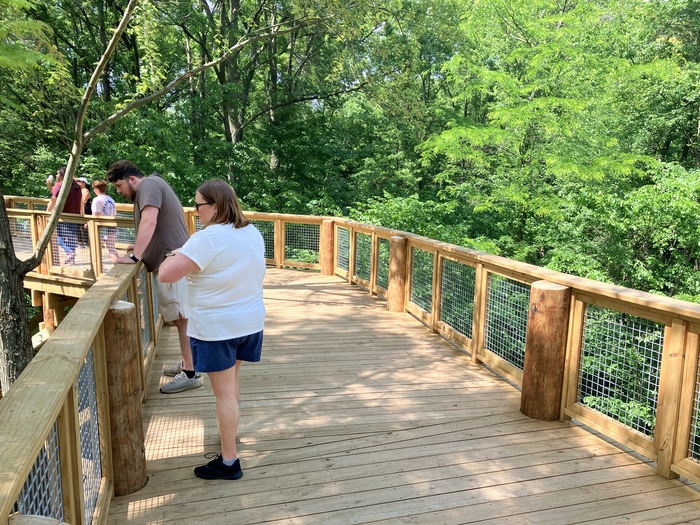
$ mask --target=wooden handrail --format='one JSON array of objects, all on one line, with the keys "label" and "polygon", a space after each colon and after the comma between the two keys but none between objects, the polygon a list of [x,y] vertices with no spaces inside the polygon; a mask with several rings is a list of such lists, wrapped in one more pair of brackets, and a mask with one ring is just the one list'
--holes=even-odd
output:
[{"label": "wooden handrail", "polygon": [[[333,259],[333,273],[365,288],[372,294],[389,295],[377,282],[381,264],[383,273],[404,277],[400,287],[391,284],[390,309],[402,309],[418,317],[432,332],[437,332],[470,353],[475,362],[484,362],[516,383],[523,382],[523,372],[490,351],[487,340],[488,298],[491,280],[497,275],[527,285],[540,281],[569,288],[571,296],[568,320],[560,329],[566,333],[566,354],[563,373],[561,418],[574,417],[658,462],[658,473],[668,477],[680,474],[700,482],[700,464],[687,456],[691,417],[698,408],[693,403],[698,367],[698,335],[700,331],[700,305],[684,301],[570,275],[525,263],[434,240],[408,232],[364,224],[344,218],[245,212],[251,220],[271,223],[266,242],[275,252],[268,254],[268,263],[281,267],[322,269],[319,263],[288,260],[285,233],[288,224],[308,224],[319,229],[320,240],[322,224],[332,224],[333,236],[326,229],[319,247],[318,260],[326,264]],[[595,305],[655,322],[666,327],[661,360],[655,436],[647,436],[580,403],[578,399],[581,352],[587,305]],[[449,261],[473,268],[473,318],[470,336],[460,332],[441,319],[443,266]],[[432,259],[432,274],[423,278],[433,288],[429,303],[424,309],[411,301],[412,255],[418,249]],[[405,239],[405,251],[391,250],[391,260],[379,261],[380,240]],[[369,261],[365,252],[357,253],[357,235],[368,235],[370,247]],[[25,210],[8,210],[18,217],[38,216],[47,212]],[[185,207],[188,226],[193,233],[196,224],[194,210]],[[340,253],[340,231],[347,232],[347,253]],[[108,224],[129,228],[133,223],[128,219],[118,219]],[[369,278],[355,275],[359,262],[362,268],[369,268]],[[96,221],[87,216],[71,220]],[[400,300],[396,293],[404,294],[403,307]],[[22,200],[10,197],[10,203]],[[346,260],[341,269],[341,256]]]}]

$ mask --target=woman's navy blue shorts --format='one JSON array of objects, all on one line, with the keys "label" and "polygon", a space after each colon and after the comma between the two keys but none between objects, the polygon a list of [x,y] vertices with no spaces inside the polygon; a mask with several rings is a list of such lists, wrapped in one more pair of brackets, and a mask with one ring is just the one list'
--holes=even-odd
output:
[{"label": "woman's navy blue shorts", "polygon": [[245,336],[221,341],[204,341],[193,337],[189,339],[193,358],[195,372],[216,372],[226,370],[234,366],[237,360],[253,362],[259,362],[261,358],[263,331]]}]

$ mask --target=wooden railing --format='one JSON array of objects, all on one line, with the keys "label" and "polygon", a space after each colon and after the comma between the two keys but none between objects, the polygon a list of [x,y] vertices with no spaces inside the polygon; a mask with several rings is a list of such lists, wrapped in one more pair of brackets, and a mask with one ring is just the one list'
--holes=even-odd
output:
[{"label": "wooden railing", "polygon": [[[298,216],[249,212],[248,216],[264,236],[268,264],[337,275],[387,300],[388,310],[409,312],[434,332],[470,354],[474,361],[483,363],[522,387],[522,411],[527,414],[525,398],[538,391],[532,384],[556,385],[548,397],[557,398],[556,413],[560,419],[574,418],[657,462],[657,472],[666,477],[682,476],[700,483],[700,370],[698,352],[700,328],[700,305],[572,276],[399,231],[362,224],[342,218]],[[86,222],[90,236],[90,267],[96,277],[104,273],[105,249],[99,229],[112,226],[128,233],[133,223],[127,219],[84,218],[74,215],[72,220]],[[561,334],[561,349],[555,348],[534,329],[532,320],[546,313],[541,302],[551,288],[566,292],[564,320],[546,324],[549,331]],[[46,212],[14,209],[9,211],[11,219],[33,225],[19,230],[30,232],[33,243]],[[199,228],[197,216],[192,209],[184,209],[190,232]],[[560,358],[542,362],[542,351],[561,352]],[[26,472],[30,463],[24,453],[21,472]],[[532,366],[538,359],[547,366]],[[39,435],[46,436],[47,422]]]},{"label": "wooden railing", "polygon": [[[20,515],[42,515],[74,524],[105,523],[114,487],[112,440],[115,423],[110,421],[110,397],[117,388],[108,378],[110,369],[106,356],[111,345],[132,335],[130,348],[134,353],[137,375],[126,388],[138,392],[140,404],[147,374],[155,354],[155,338],[163,319],[152,314],[156,311],[150,274],[140,265],[118,265],[90,288],[75,305],[40,351],[0,401],[0,521],[3,525],[12,514],[14,523],[22,523]],[[130,325],[110,323],[108,314],[112,304],[125,304],[132,314]]]}]

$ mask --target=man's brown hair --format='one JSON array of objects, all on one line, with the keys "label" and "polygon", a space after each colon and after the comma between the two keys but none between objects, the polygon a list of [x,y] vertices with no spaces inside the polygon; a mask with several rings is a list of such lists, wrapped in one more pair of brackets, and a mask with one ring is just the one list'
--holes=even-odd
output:
[{"label": "man's brown hair", "polygon": [[114,183],[118,180],[122,180],[126,179],[130,176],[134,176],[138,178],[142,178],[145,176],[138,167],[132,162],[128,160],[119,160],[114,163],[108,168],[107,177],[110,182]]}]

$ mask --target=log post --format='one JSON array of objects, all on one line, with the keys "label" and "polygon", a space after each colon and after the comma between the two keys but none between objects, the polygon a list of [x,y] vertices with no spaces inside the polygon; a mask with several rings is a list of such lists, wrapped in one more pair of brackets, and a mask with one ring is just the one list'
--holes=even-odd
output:
[{"label": "log post", "polygon": [[319,259],[321,270],[321,275],[334,275],[334,220],[323,220],[320,229]]},{"label": "log post", "polygon": [[391,312],[404,312],[406,287],[406,267],[408,248],[408,242],[405,237],[397,236],[392,236],[390,240],[390,250],[389,273],[387,296],[387,310]]},{"label": "log post", "polygon": [[139,327],[137,320],[135,305],[124,301],[114,301],[107,313],[104,322],[110,421],[115,496],[127,495],[141,489],[146,484],[147,479],[141,404],[140,356],[138,355],[139,341]]},{"label": "log post", "polygon": [[560,419],[560,411],[565,364],[565,354],[571,291],[568,287],[544,281],[532,283],[531,290],[522,386],[521,404],[520,411],[526,416],[543,420],[551,421]]}]

